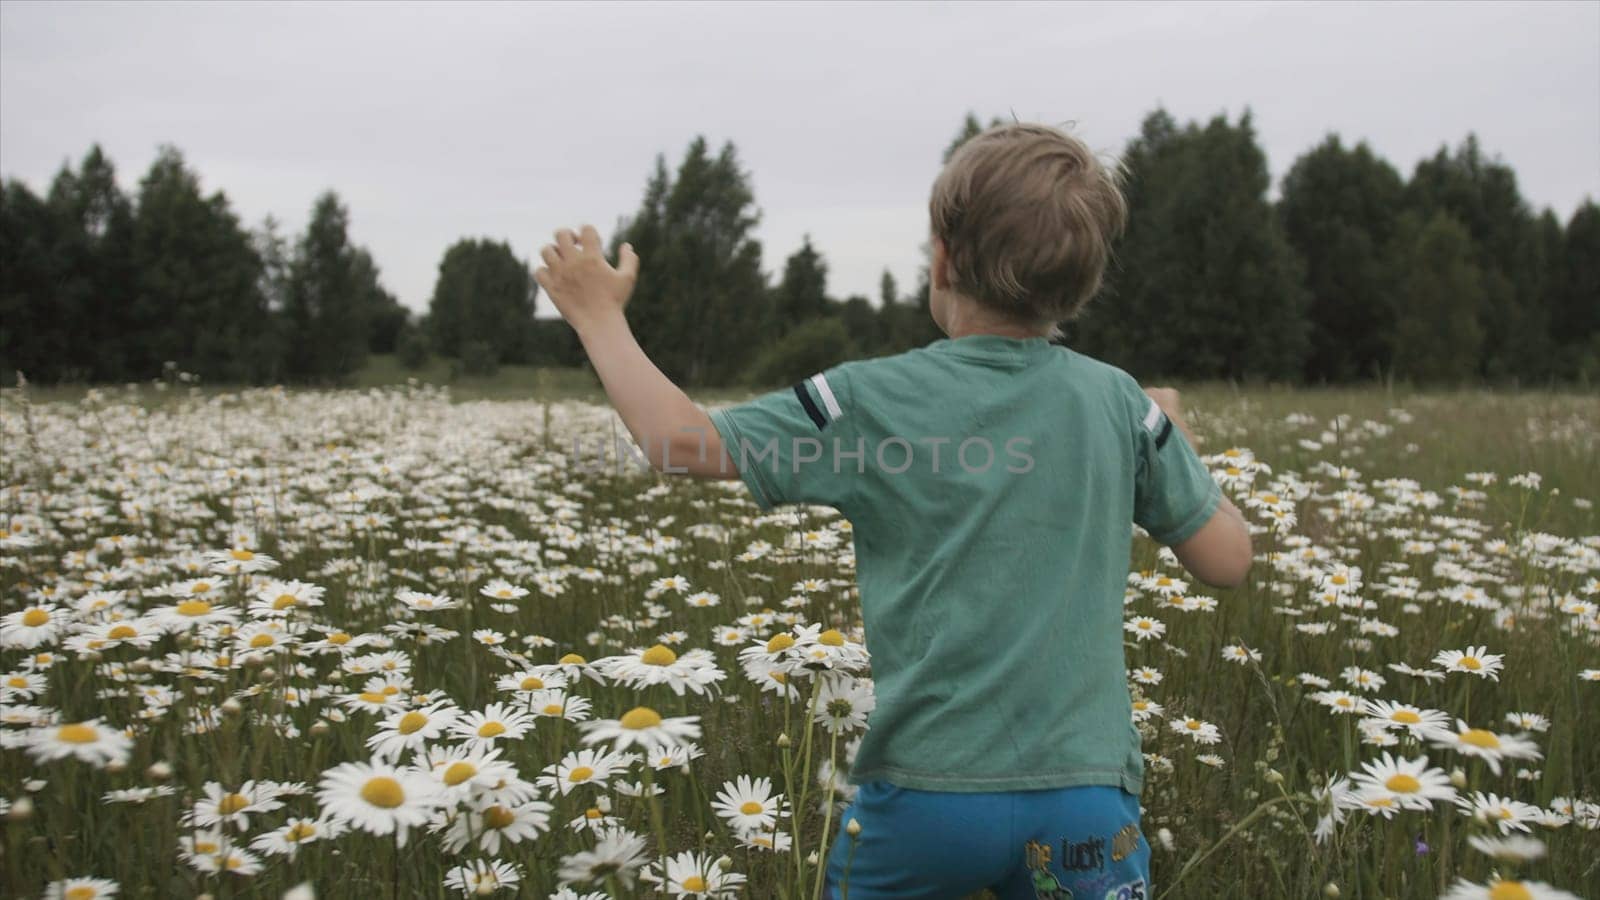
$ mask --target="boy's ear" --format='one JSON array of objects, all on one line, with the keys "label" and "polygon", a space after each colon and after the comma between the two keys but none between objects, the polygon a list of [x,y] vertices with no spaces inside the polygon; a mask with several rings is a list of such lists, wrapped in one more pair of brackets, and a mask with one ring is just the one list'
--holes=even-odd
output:
[{"label": "boy's ear", "polygon": [[938,236],[931,237],[932,256],[930,266],[930,280],[933,287],[940,290],[946,290],[950,284],[947,271],[948,259],[945,244]]}]

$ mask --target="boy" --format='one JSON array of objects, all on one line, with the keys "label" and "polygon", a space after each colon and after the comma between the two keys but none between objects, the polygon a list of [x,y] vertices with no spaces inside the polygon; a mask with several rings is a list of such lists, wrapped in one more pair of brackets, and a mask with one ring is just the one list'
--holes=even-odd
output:
[{"label": "boy", "polygon": [[1122,645],[1123,597],[1134,523],[1168,546],[1199,580],[1224,587],[1242,583],[1252,558],[1248,528],[1192,450],[1175,391],[1145,391],[1121,370],[1049,343],[1058,323],[1074,316],[1096,291],[1126,211],[1115,177],[1079,140],[1045,125],[1014,124],[988,130],[963,145],[936,180],[932,194],[931,313],[948,338],[895,357],[843,363],[787,389],[707,415],[661,374],[638,347],[622,314],[640,263],[626,244],[613,270],[592,227],[558,233],[535,277],[577,332],[620,417],[657,468],[705,477],[742,477],[761,508],[792,502],[834,506],[853,522],[860,597],[878,702],[850,775],[859,796],[839,821],[860,823],[858,839],[841,832],[827,861],[830,895],[853,898],[956,898],[989,887],[1002,897],[1149,898],[1149,848],[1138,827],[1143,755],[1131,715]]}]

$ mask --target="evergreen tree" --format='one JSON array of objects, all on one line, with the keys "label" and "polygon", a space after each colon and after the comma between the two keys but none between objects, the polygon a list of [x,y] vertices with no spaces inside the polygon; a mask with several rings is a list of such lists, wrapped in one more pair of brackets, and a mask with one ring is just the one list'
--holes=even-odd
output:
[{"label": "evergreen tree", "polygon": [[349,215],[335,193],[327,191],[316,200],[306,231],[297,244],[291,266],[284,317],[287,346],[285,374],[292,379],[319,382],[339,382],[363,366],[368,352],[372,313],[383,295],[376,268],[366,252],[351,245],[348,235]]},{"label": "evergreen tree", "polygon": [[1579,377],[1590,383],[1600,379],[1600,205],[1587,199],[1574,213],[1565,229],[1559,279],[1553,295],[1551,326],[1560,349],[1561,373],[1569,377]]},{"label": "evergreen tree", "polygon": [[827,313],[829,304],[826,294],[827,266],[806,235],[801,248],[787,259],[782,279],[774,292],[774,323],[777,329],[773,337],[777,338],[807,320]]},{"label": "evergreen tree", "polygon": [[477,355],[487,355],[495,364],[528,361],[532,356],[531,331],[537,288],[527,265],[516,257],[508,243],[502,241],[461,239],[451,246],[444,255],[430,303],[429,321],[433,346],[441,354],[466,360]]},{"label": "evergreen tree", "polygon": [[57,304],[57,264],[55,258],[57,222],[48,205],[21,182],[13,180],[0,187],[0,384],[14,385],[17,371],[34,382],[52,382],[61,378],[85,350],[73,345],[72,325]]},{"label": "evergreen tree", "polygon": [[836,304],[830,314],[839,319],[857,351],[868,355],[878,353],[884,345],[883,321],[870,301],[865,296],[855,295],[840,304]]},{"label": "evergreen tree", "polygon": [[880,280],[880,307],[885,309],[898,304],[898,288],[897,283],[891,272],[885,267]]},{"label": "evergreen tree", "polygon": [[1145,377],[1298,379],[1308,347],[1302,268],[1265,197],[1270,178],[1248,112],[1234,125],[1220,115],[1203,127],[1194,122],[1180,130],[1170,115],[1160,109],[1149,116],[1125,155],[1130,226],[1116,249],[1116,265],[1101,296],[1068,331],[1072,344]]},{"label": "evergreen tree", "polygon": [[1394,326],[1387,334],[1396,374],[1421,382],[1458,382],[1475,377],[1485,333],[1479,316],[1485,300],[1485,281],[1474,259],[1474,246],[1469,232],[1448,214],[1436,211],[1426,221],[1412,211],[1401,216],[1395,257],[1400,273],[1395,297]]},{"label": "evergreen tree", "polygon": [[773,317],[765,277],[761,270],[761,245],[751,234],[759,219],[747,174],[739,168],[735,147],[729,142],[713,158],[703,137],[697,137],[690,145],[674,179],[668,177],[664,160],[659,157],[638,213],[616,230],[612,252],[623,242],[632,243],[643,264],[627,313],[643,348],[668,376],[684,384],[726,384],[742,379]]},{"label": "evergreen tree", "polygon": [[1284,180],[1279,212],[1285,236],[1306,264],[1306,286],[1309,292],[1310,350],[1304,374],[1312,381],[1341,381],[1374,376],[1388,369],[1386,335],[1390,331],[1394,271],[1387,258],[1401,204],[1404,186],[1399,173],[1362,143],[1348,149],[1332,134],[1322,144],[1296,160]]},{"label": "evergreen tree", "polygon": [[1471,241],[1473,262],[1483,281],[1480,314],[1484,337],[1478,373],[1493,379],[1542,376],[1551,357],[1549,339],[1551,299],[1539,270],[1538,238],[1534,217],[1518,191],[1514,173],[1506,164],[1486,157],[1472,134],[1453,153],[1442,147],[1434,157],[1419,163],[1406,191],[1408,205],[1425,222],[1441,211],[1465,227]]},{"label": "evergreen tree", "polygon": [[54,257],[57,274],[55,300],[64,325],[71,330],[73,351],[66,361],[76,377],[92,381],[124,380],[130,374],[128,366],[134,322],[130,321],[130,286],[133,280],[133,205],[117,185],[114,167],[97,144],[84,157],[76,174],[65,167],[53,182],[48,202],[56,219]]},{"label": "evergreen tree", "polygon": [[204,197],[197,176],[189,170],[176,148],[164,147],[141,182],[133,225],[133,288],[129,308],[130,335],[127,367],[135,377],[155,377],[169,361],[212,382],[255,382],[272,376],[277,352],[268,303],[261,290],[261,260],[222,191]]}]

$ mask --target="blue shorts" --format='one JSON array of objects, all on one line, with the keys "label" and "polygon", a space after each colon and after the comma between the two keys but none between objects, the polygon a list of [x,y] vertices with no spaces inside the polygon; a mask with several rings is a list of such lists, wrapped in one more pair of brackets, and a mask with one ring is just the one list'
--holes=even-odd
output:
[{"label": "blue shorts", "polygon": [[[907,789],[884,782],[861,784],[856,800],[839,819],[839,832],[827,859],[827,896],[833,900],[954,900],[987,888],[1004,900],[1153,900],[1149,872],[1150,848],[1140,832],[1138,798],[1116,787],[1088,786],[1048,790],[989,793],[936,792]],[[862,828],[855,840],[844,829],[853,817]]]}]

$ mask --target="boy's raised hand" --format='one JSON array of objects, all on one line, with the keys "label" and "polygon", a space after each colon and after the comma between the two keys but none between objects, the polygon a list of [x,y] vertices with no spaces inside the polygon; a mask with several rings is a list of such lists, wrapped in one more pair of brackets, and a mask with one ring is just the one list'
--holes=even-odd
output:
[{"label": "boy's raised hand", "polygon": [[616,268],[606,260],[600,235],[592,225],[585,225],[577,235],[570,228],[556,231],[556,244],[545,246],[540,253],[545,265],[534,272],[534,279],[545,291],[566,321],[579,331],[611,315],[620,315],[635,285],[639,269],[639,260],[629,243],[622,246]]}]

